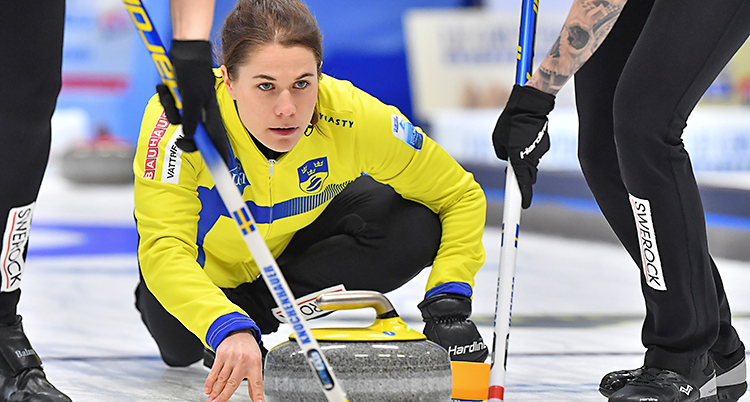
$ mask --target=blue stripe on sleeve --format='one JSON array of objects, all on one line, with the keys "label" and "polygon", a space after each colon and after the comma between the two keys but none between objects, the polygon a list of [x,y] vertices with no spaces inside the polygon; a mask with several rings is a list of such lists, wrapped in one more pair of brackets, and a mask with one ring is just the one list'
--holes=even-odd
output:
[{"label": "blue stripe on sleeve", "polygon": [[233,313],[226,314],[216,319],[210,327],[206,335],[206,342],[214,352],[220,343],[228,336],[230,332],[245,329],[254,329],[260,337],[260,330],[253,320],[243,314],[236,312],[231,312]]},{"label": "blue stripe on sleeve", "polygon": [[472,297],[473,291],[470,285],[466,283],[462,282],[449,282],[437,286],[433,288],[426,292],[425,297],[426,298],[442,293],[454,293],[463,295],[468,297]]}]

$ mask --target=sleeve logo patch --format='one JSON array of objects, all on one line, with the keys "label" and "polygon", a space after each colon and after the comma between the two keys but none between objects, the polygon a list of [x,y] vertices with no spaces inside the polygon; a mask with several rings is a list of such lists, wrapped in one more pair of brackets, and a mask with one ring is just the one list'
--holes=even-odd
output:
[{"label": "sleeve logo patch", "polygon": [[157,159],[159,154],[159,145],[169,126],[169,122],[166,117],[166,113],[162,112],[151,133],[148,142],[148,147],[146,151],[146,158],[144,164],[144,178],[152,180],[155,178],[156,174]]},{"label": "sleeve logo patch", "polygon": [[184,136],[182,132],[182,126],[178,126],[177,130],[167,143],[163,157],[163,164],[161,181],[167,183],[178,184],[181,169],[182,157],[181,159],[182,151],[176,144],[176,141]]},{"label": "sleeve logo patch", "polygon": [[416,129],[412,123],[402,116],[394,113],[391,117],[391,124],[392,134],[397,138],[401,140],[409,146],[417,151],[421,151],[424,141],[423,134]]}]

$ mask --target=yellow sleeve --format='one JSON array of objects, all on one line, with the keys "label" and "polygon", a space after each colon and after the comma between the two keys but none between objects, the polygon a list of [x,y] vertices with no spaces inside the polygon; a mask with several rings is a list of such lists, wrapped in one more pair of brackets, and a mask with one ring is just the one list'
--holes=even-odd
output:
[{"label": "yellow sleeve", "polygon": [[438,215],[442,224],[442,239],[426,288],[429,295],[446,290],[455,291],[462,288],[461,283],[468,284],[469,289],[463,286],[469,296],[474,285],[474,277],[485,260],[482,238],[486,215],[486,199],[483,191],[470,173],[465,170],[419,128],[414,126],[395,107],[384,105],[379,100],[353,87],[354,108],[359,124],[355,140],[362,170],[381,182],[391,185],[404,198],[422,203]]},{"label": "yellow sleeve", "polygon": [[[205,169],[199,153],[183,153],[175,144],[178,134],[176,127],[169,125],[156,95],[148,104],[143,119],[133,167],[135,176],[134,192],[135,202],[135,216],[139,235],[138,254],[139,264],[146,285],[162,305],[206,345],[214,350],[229,332],[239,329],[258,328],[243,311],[231,302],[206,274],[198,262],[197,227],[201,206],[197,191],[202,175]],[[200,184],[212,186],[211,182]]]}]

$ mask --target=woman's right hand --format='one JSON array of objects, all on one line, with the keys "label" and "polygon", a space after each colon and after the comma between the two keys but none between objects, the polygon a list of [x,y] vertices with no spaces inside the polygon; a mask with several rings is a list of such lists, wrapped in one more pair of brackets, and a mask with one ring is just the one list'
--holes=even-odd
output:
[{"label": "woman's right hand", "polygon": [[230,333],[219,345],[216,351],[216,357],[211,370],[206,380],[204,391],[209,396],[206,402],[226,402],[239,387],[243,379],[248,378],[248,391],[252,401],[257,402],[263,402],[264,396],[262,370],[262,355],[256,339],[248,329]]}]

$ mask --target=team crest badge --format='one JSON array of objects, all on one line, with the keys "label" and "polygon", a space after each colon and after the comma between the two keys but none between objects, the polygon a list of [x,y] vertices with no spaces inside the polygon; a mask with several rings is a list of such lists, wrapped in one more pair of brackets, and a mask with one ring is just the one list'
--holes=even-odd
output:
[{"label": "team crest badge", "polygon": [[298,168],[299,184],[301,190],[309,194],[314,194],[320,192],[324,187],[324,181],[328,178],[329,172],[327,160],[327,157],[323,157],[308,161],[305,164]]}]

